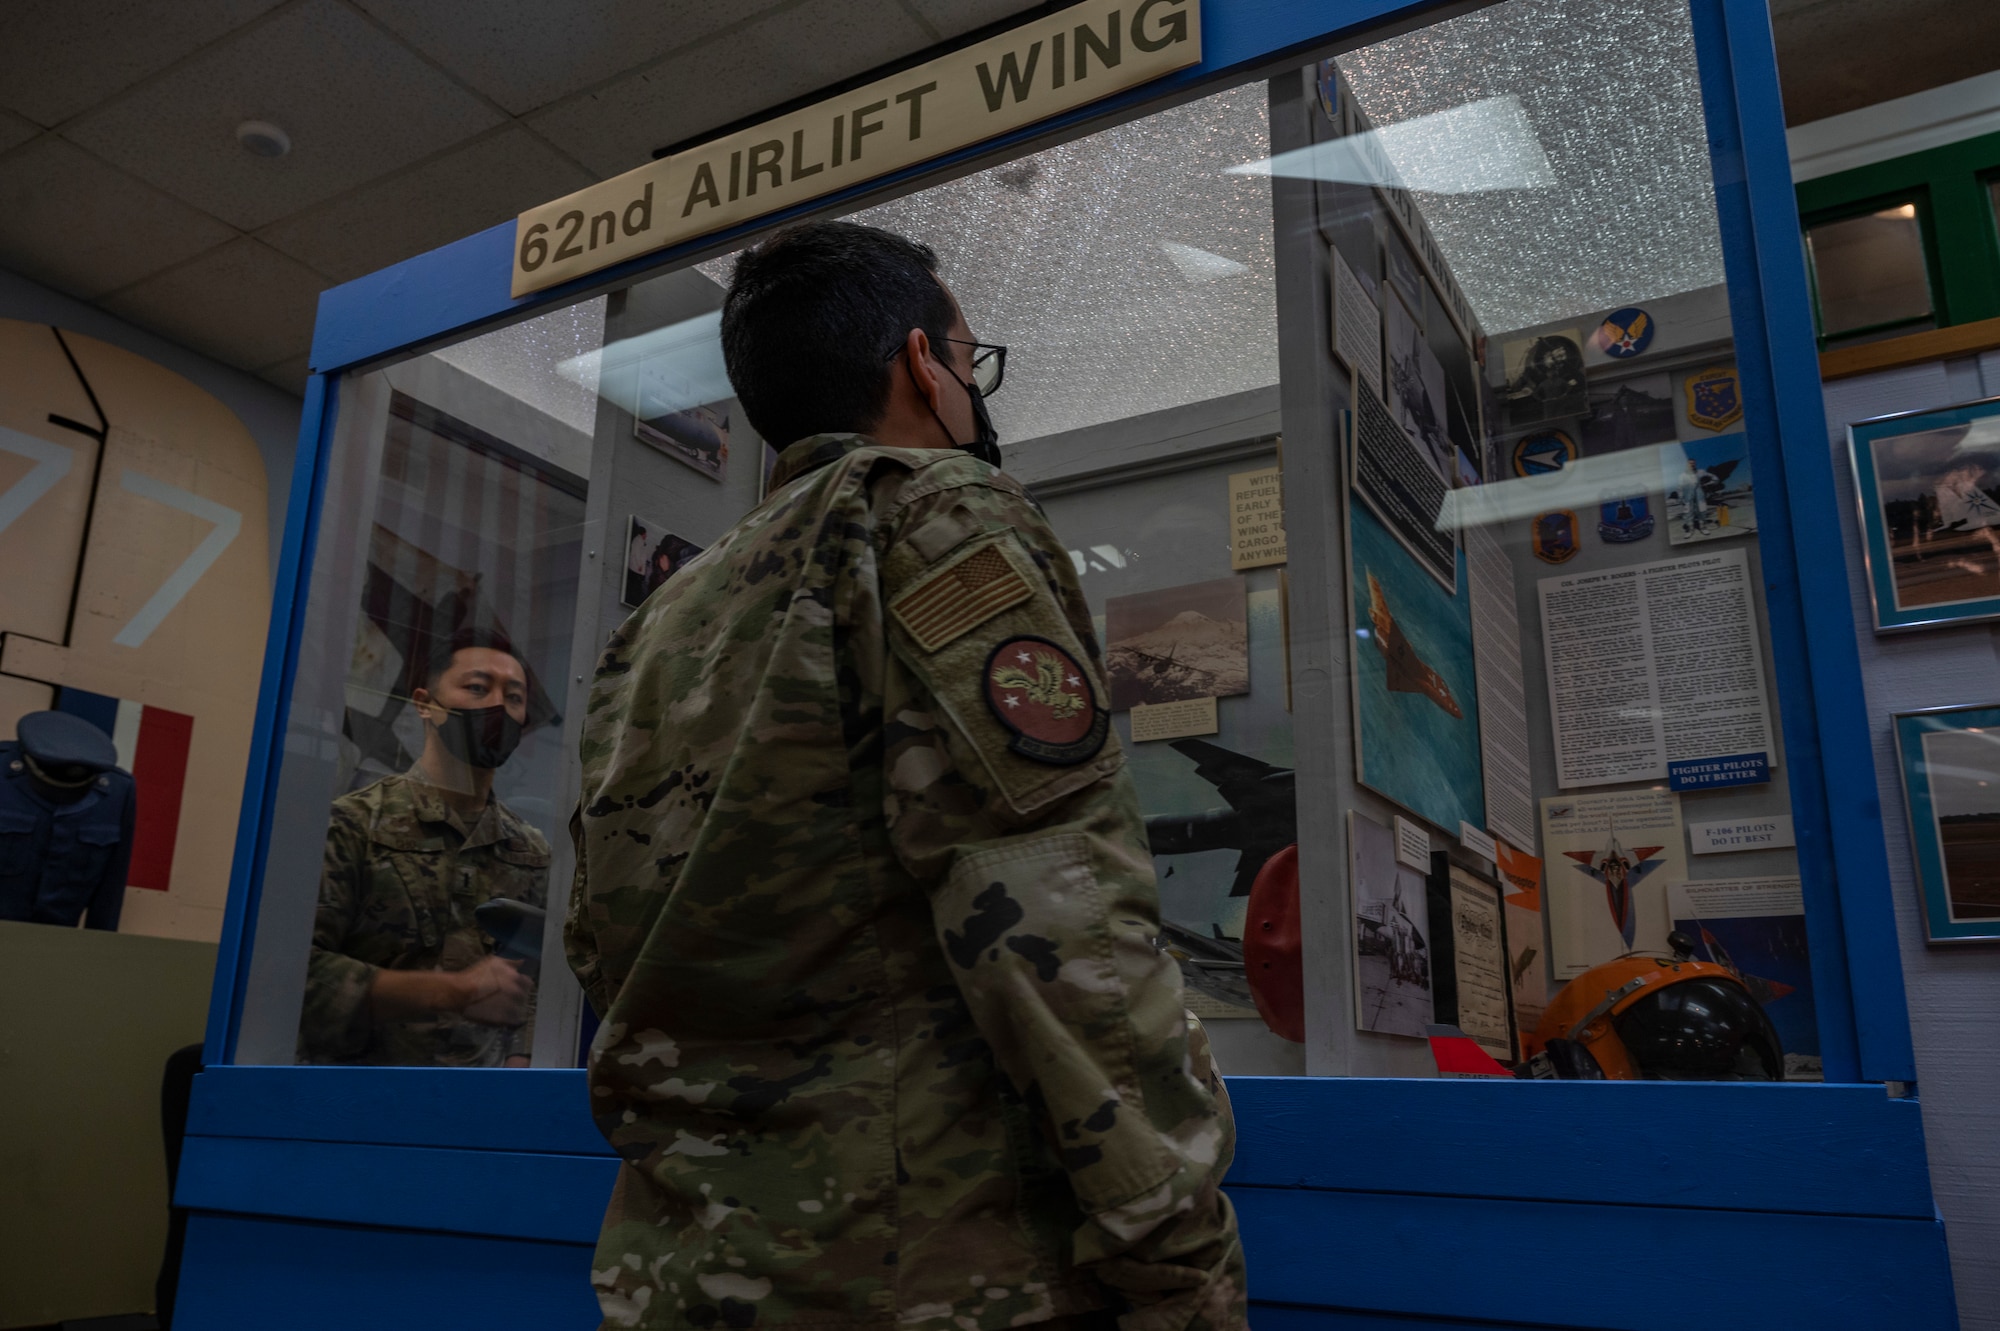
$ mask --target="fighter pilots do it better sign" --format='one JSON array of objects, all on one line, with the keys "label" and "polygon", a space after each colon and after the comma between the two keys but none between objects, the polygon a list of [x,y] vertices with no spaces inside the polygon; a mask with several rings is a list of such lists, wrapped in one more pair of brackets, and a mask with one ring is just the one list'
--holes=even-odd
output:
[{"label": "fighter pilots do it better sign", "polygon": [[820,197],[1069,110],[1200,62],[1199,0],[1086,0],[1056,13],[900,73],[658,161],[521,214],[516,224],[512,294],[519,297],[655,250]]}]

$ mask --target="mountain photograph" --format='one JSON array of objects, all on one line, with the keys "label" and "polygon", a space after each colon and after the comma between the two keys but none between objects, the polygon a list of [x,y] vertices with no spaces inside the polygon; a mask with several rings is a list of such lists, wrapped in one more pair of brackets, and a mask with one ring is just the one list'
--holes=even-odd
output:
[{"label": "mountain photograph", "polygon": [[1242,580],[1233,577],[1106,600],[1107,672],[1113,710],[1196,698],[1240,695],[1249,692],[1246,592]]}]

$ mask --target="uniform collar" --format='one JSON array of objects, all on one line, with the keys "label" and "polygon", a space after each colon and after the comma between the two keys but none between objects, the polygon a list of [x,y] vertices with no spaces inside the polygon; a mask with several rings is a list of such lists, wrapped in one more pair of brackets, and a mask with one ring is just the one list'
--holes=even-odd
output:
[{"label": "uniform collar", "polygon": [[770,483],[773,490],[804,474],[834,462],[859,449],[879,446],[876,441],[866,435],[847,433],[811,435],[787,447],[778,457]]},{"label": "uniform collar", "polygon": [[57,803],[44,794],[29,772],[17,740],[0,744],[0,774],[23,795],[58,818],[74,817],[92,808],[105,798],[110,782],[108,776],[100,776],[77,798],[66,803]]},{"label": "uniform collar", "polygon": [[446,799],[443,793],[426,779],[419,767],[413,766],[402,775],[409,791],[414,813],[421,822],[442,823],[452,827],[465,838],[461,849],[506,840],[512,833],[511,820],[497,797],[489,794],[487,802],[475,818],[469,818],[460,806]]}]

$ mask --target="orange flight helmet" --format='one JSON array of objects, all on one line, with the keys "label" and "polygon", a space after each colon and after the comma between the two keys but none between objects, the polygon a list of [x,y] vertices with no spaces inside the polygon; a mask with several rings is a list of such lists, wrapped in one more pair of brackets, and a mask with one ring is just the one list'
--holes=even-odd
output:
[{"label": "orange flight helmet", "polygon": [[1694,943],[1683,933],[1670,935],[1671,957],[1635,952],[1594,967],[1568,983],[1546,1009],[1540,1025],[1523,1042],[1524,1069],[1533,1077],[1563,1079],[1782,1080],[1783,1050],[1775,1029],[1740,976],[1728,966],[1692,960]]}]

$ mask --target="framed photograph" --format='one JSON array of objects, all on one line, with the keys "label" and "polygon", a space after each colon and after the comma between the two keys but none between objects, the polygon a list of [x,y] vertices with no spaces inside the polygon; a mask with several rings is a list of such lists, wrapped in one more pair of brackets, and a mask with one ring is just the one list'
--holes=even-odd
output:
[{"label": "framed photograph", "polygon": [[642,441],[716,481],[726,480],[730,438],[730,418],[722,403],[683,410],[664,410],[635,419],[635,434]]},{"label": "framed photograph", "polygon": [[2000,940],[2000,703],[1897,713],[1893,718],[1927,939],[1932,944]]},{"label": "framed photograph", "polygon": [[1848,435],[1859,508],[1866,571],[1877,633],[2000,619],[2000,397],[1960,405],[1878,418],[1850,425]]},{"label": "framed photograph", "polygon": [[1432,873],[1426,887],[1431,942],[1434,1021],[1457,1026],[1497,1060],[1506,1064],[1516,1061],[1514,1030],[1510,1019],[1508,947],[1504,930],[1502,896],[1498,883],[1450,862],[1446,852],[1432,852]]},{"label": "framed photograph", "polygon": [[640,607],[651,593],[702,551],[701,547],[667,530],[664,525],[633,514],[628,519],[627,563],[621,590],[621,604],[632,609]]}]

